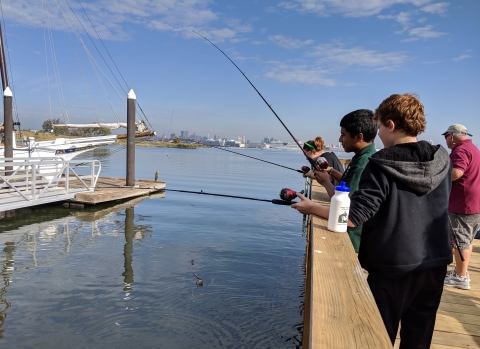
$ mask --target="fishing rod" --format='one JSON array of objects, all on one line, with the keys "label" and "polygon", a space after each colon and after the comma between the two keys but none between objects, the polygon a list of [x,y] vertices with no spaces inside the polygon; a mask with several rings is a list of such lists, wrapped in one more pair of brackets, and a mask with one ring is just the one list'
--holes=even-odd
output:
[{"label": "fishing rod", "polygon": [[[204,190],[199,191],[201,192],[184,190],[170,189],[165,189],[160,190],[175,192],[187,193],[205,195],[233,198],[258,201],[268,202],[279,205],[292,205],[298,201],[293,201],[297,196],[297,192],[293,191],[292,189],[284,188],[280,191],[280,199],[271,199],[273,200],[254,198],[250,197],[229,195],[225,194],[209,193],[202,191]],[[299,193],[303,194],[304,192],[303,190]]]},{"label": "fishing rod", "polygon": [[233,61],[230,57],[225,54],[222,50],[206,37],[193,30],[192,31],[196,34],[203,38],[211,44],[221,52],[238,70],[244,77],[254,89],[280,122],[298,146],[302,151],[311,165],[313,169],[321,170],[316,167],[315,161],[308,156],[306,152],[284,123],[277,114],[271,106],[266,100],[263,96],[245,74]]},{"label": "fishing rod", "polygon": [[298,172],[304,174],[309,172],[310,170],[311,169],[306,166],[302,166],[302,169],[300,170],[296,170],[296,169],[285,166],[271,162],[254,157],[246,155],[241,153],[215,146],[210,146],[210,147],[229,152],[239,155],[243,156],[257,160],[267,163],[277,166],[281,167]]}]

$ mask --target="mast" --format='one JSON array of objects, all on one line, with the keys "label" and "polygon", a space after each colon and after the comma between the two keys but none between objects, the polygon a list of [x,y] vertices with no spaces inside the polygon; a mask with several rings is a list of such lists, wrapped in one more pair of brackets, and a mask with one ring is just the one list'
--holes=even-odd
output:
[{"label": "mast", "polygon": [[[14,143],[13,134],[12,99],[12,94],[8,86],[8,80],[5,55],[3,43],[3,35],[0,23],[0,68],[2,80],[2,85],[4,93],[4,158],[13,158],[13,141]],[[7,168],[4,169],[7,171]]]}]

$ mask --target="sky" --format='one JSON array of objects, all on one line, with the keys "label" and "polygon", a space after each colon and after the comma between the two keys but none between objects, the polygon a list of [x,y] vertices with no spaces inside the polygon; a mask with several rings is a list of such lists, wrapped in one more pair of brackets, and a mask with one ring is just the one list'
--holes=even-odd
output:
[{"label": "sky", "polygon": [[147,119],[159,136],[187,130],[190,134],[231,139],[243,136],[252,142],[260,142],[265,136],[292,142],[290,135],[234,65],[212,45],[193,31],[198,32],[216,44],[246,75],[271,106],[296,139],[306,140],[322,135],[327,143],[338,143],[340,118],[351,111],[364,108],[373,110],[392,93],[416,93],[424,104],[427,117],[427,130],[418,138],[444,144],[441,134],[453,123],[463,123],[473,135],[474,143],[479,144],[480,134],[480,0],[287,0],[281,1],[135,0],[1,0],[3,20],[2,26],[9,67],[9,85],[13,89],[15,108],[23,129],[40,129],[43,122],[51,118],[77,123],[126,121],[126,94],[133,88],[141,109],[137,109],[137,118]]}]

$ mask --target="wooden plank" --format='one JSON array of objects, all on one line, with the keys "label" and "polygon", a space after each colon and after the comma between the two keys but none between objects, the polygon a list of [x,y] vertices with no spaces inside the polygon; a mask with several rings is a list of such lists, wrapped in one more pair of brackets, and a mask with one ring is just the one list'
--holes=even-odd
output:
[{"label": "wooden plank", "polygon": [[[330,232],[326,229],[327,220],[314,217],[310,221],[311,229],[309,236],[307,276],[312,277],[307,282],[306,298],[311,303],[307,319],[304,325],[304,332],[308,338],[304,338],[304,348],[391,348],[391,343],[361,267],[358,262],[357,256],[347,234]],[[320,188],[316,186],[315,193],[319,192]]]}]

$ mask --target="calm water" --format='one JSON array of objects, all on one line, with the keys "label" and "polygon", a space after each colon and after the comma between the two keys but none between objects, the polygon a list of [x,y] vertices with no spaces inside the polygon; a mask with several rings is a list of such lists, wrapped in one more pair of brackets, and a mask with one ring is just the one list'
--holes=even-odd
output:
[{"label": "calm water", "polygon": [[[171,192],[166,192],[165,197],[153,196],[115,205],[106,205],[80,210],[67,209],[60,206],[36,208],[0,221],[0,348],[296,348],[300,346],[303,317],[302,310],[304,274],[305,240],[302,236],[302,216],[288,206],[280,206],[264,202]],[[182,150],[178,149],[136,148],[136,179],[152,179],[157,169],[169,189],[193,190],[266,199],[277,199],[280,189],[287,187],[299,191],[304,188],[304,180],[299,173],[215,149]],[[245,154],[294,168],[308,165],[299,151],[243,150]],[[102,156],[102,175],[125,177],[125,150],[108,155],[115,147],[97,150],[87,158]],[[206,284],[200,287],[194,273]]]}]

